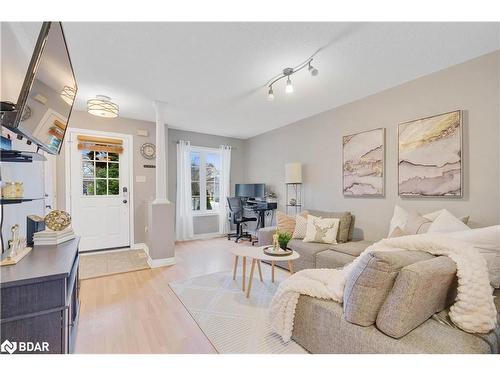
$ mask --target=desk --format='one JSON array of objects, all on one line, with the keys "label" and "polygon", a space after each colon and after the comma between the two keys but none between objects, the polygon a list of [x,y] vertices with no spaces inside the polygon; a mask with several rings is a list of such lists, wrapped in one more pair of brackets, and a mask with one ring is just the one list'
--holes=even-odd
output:
[{"label": "desk", "polygon": [[244,207],[245,210],[248,210],[254,212],[258,214],[258,220],[257,224],[256,229],[265,227],[265,216],[266,212],[271,211],[273,211],[277,209],[277,203],[275,202],[269,203],[271,202],[259,202],[257,203],[249,204],[247,203]]}]

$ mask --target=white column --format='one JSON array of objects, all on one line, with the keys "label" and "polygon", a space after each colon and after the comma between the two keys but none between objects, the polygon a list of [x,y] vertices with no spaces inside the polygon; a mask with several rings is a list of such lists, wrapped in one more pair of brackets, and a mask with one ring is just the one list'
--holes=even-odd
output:
[{"label": "white column", "polygon": [[168,127],[165,120],[166,118],[166,103],[159,101],[154,101],[153,104],[156,116],[156,169],[155,167],[156,175],[156,190],[155,199],[153,203],[157,204],[162,203],[170,203],[168,199],[168,186],[167,182],[168,170],[167,158],[168,148]]}]

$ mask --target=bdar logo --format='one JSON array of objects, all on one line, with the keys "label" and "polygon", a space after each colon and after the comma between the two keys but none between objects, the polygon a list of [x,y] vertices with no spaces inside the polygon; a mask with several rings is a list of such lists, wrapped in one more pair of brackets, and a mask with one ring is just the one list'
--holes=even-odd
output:
[{"label": "bdar logo", "polygon": [[17,347],[17,343],[15,342],[10,342],[9,340],[5,340],[1,345],[0,347],[0,351],[3,352],[9,352],[7,353],[12,354],[16,351]]}]

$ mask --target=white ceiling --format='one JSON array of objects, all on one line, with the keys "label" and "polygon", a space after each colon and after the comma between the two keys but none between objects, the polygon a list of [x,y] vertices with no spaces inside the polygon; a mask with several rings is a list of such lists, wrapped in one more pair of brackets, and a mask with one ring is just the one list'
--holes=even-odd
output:
[{"label": "white ceiling", "polygon": [[[63,23],[79,88],[77,109],[85,110],[86,100],[98,94],[109,95],[120,107],[120,116],[131,118],[154,121],[153,100],[165,101],[168,106],[167,116],[169,125],[175,128],[242,138],[247,138],[293,122],[500,48],[499,23]],[[265,83],[285,67],[298,65],[321,47],[313,62],[321,74],[312,78],[305,69],[293,76],[295,91],[292,95],[284,95],[284,80],[275,86],[275,101],[267,101]]]}]

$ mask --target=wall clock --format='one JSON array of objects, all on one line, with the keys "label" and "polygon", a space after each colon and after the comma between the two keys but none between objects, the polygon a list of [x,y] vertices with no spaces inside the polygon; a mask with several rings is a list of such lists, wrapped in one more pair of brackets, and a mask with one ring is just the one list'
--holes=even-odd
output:
[{"label": "wall clock", "polygon": [[147,159],[154,159],[156,154],[156,149],[154,144],[150,143],[144,143],[141,147],[140,151],[142,156]]}]

